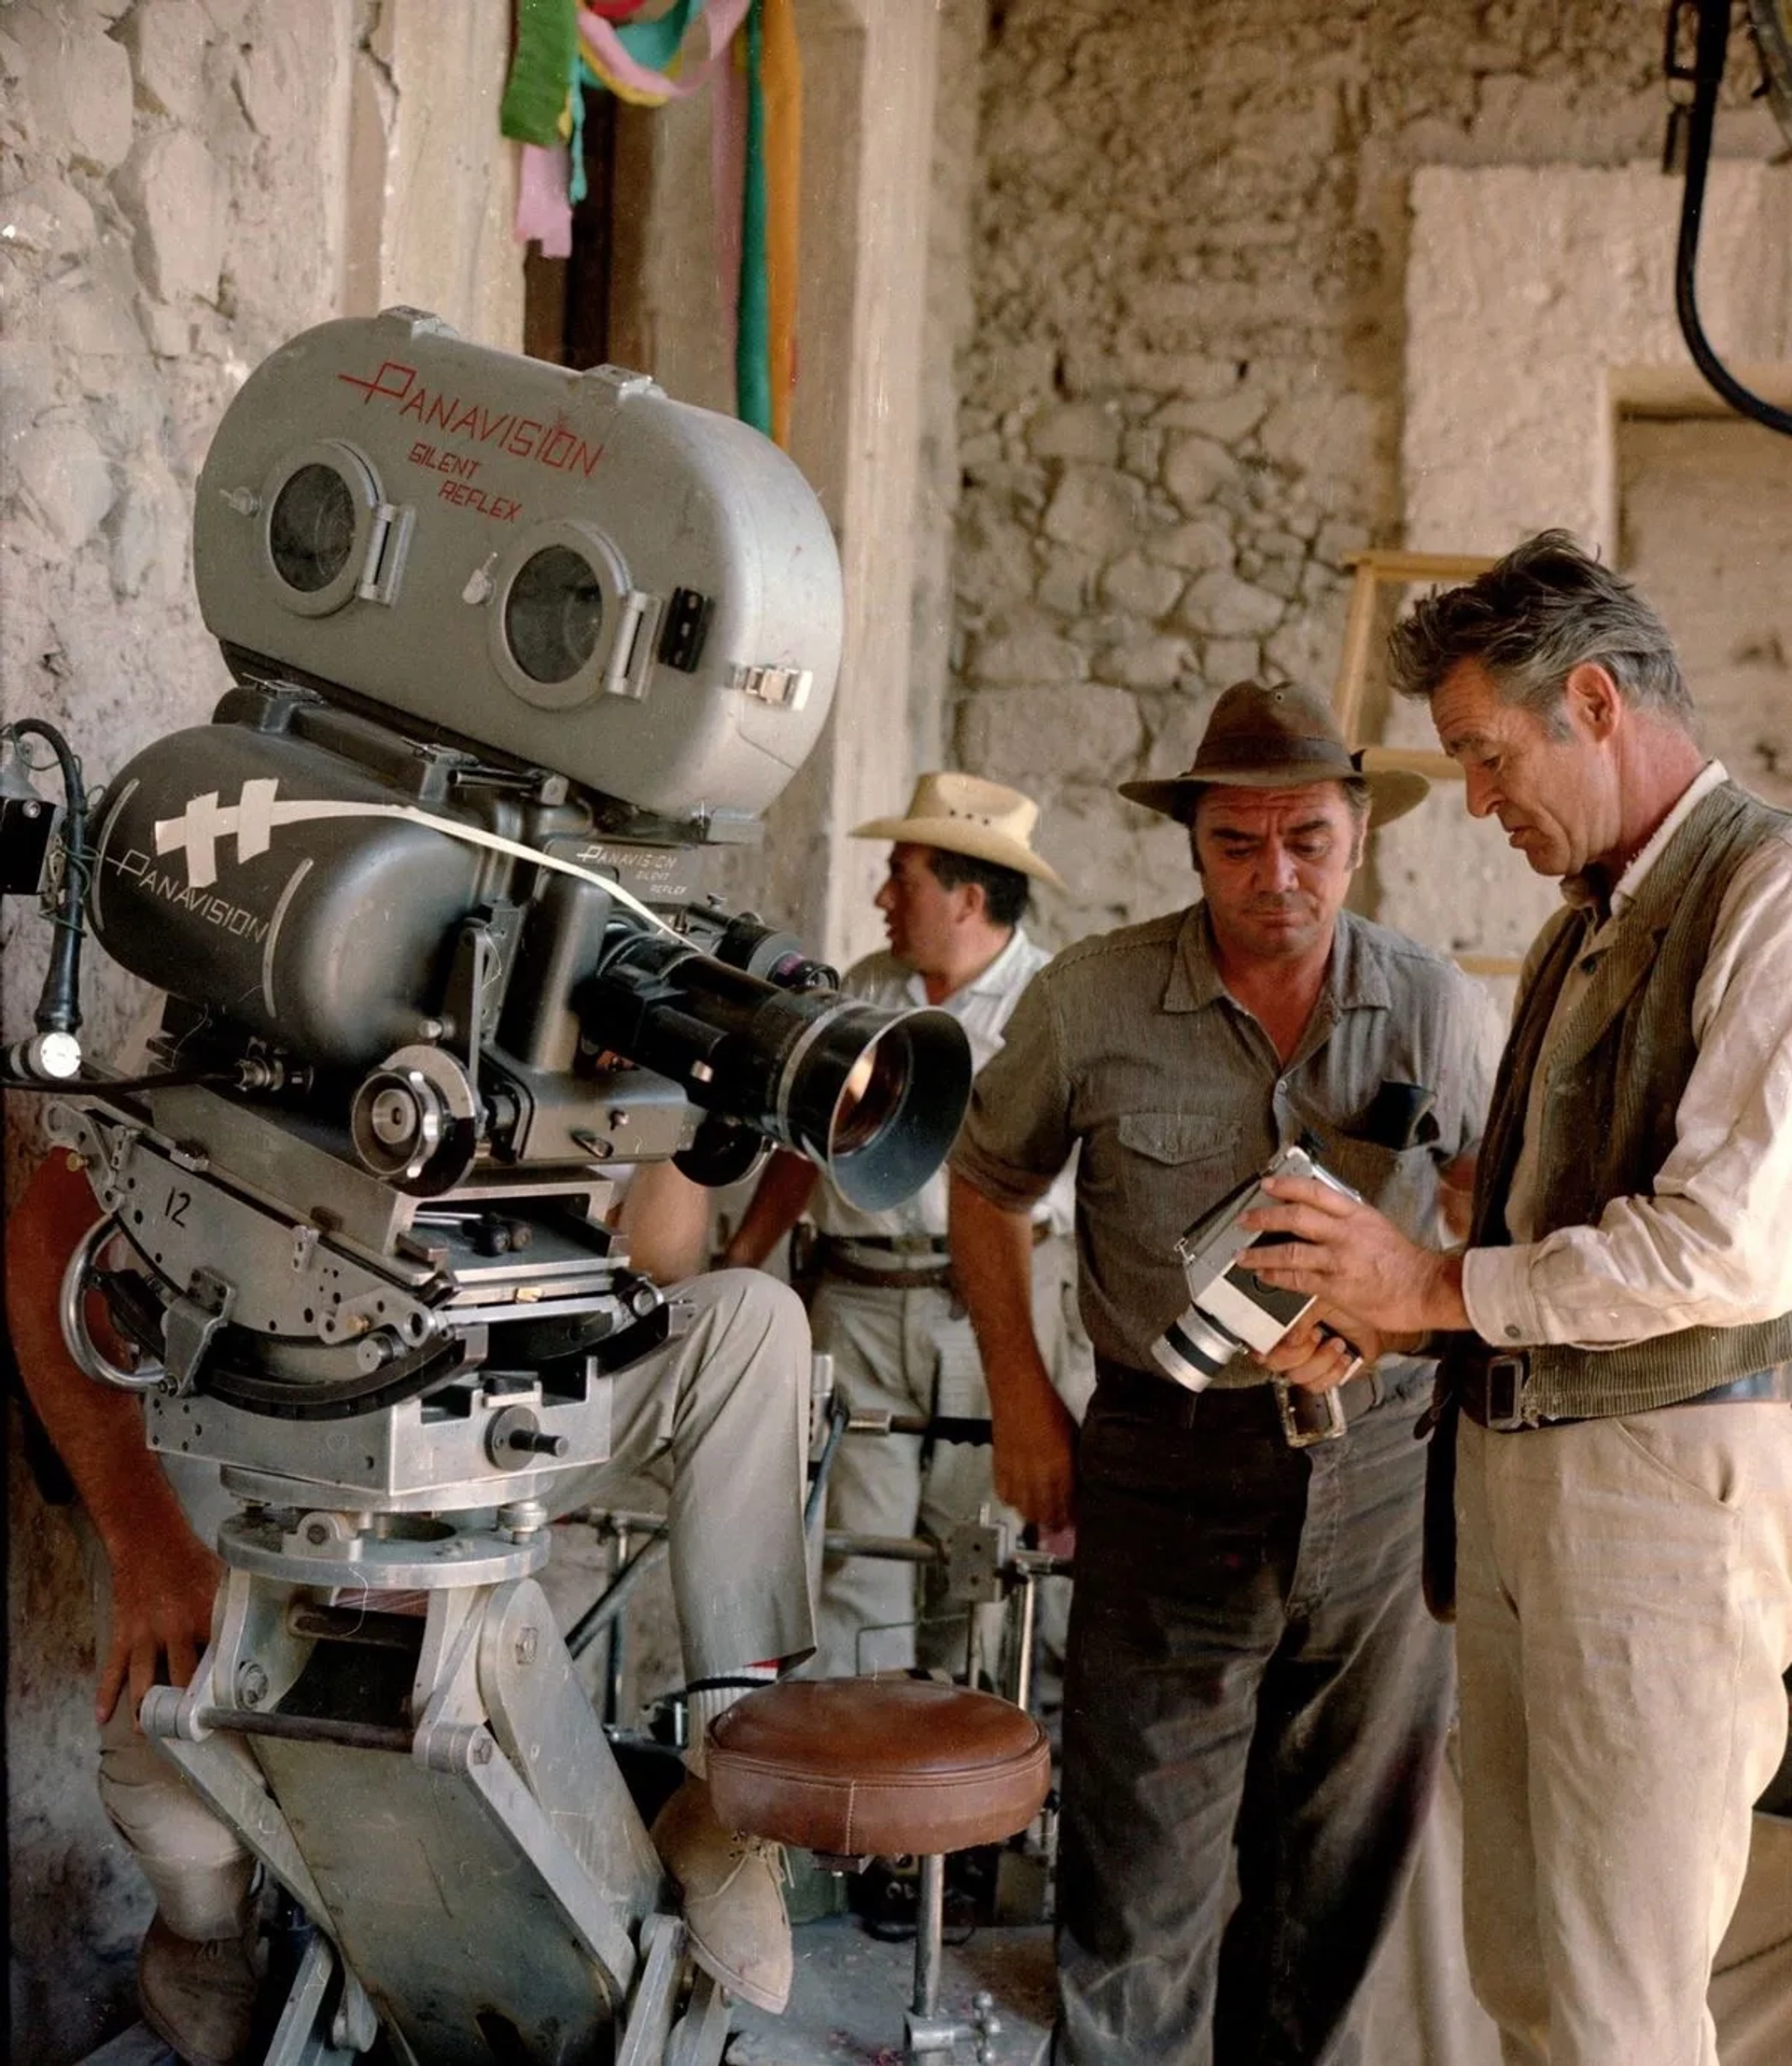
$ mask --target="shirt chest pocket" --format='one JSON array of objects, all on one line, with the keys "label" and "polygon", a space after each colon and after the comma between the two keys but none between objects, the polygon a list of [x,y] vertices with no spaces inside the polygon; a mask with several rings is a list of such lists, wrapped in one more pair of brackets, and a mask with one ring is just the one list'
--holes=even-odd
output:
[{"label": "shirt chest pocket", "polygon": [[1134,1112],[1121,1116],[1116,1124],[1116,1186],[1123,1208],[1142,1238],[1157,1246],[1171,1246],[1188,1225],[1251,1173],[1242,1163],[1242,1130],[1235,1117],[1183,1111],[1174,1113]]}]

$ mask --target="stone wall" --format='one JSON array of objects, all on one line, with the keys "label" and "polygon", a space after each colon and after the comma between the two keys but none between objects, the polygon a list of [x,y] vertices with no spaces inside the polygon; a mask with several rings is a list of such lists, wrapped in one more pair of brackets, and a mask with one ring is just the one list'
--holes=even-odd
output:
[{"label": "stone wall", "polygon": [[[191,595],[189,546],[193,484],[216,421],[251,367],[291,332],[331,316],[408,299],[499,344],[520,337],[521,267],[508,234],[513,153],[495,131],[509,30],[509,0],[471,0],[447,13],[421,0],[11,0],[0,20],[0,713],[45,715],[68,734],[94,784],[151,738],[204,718],[228,678]],[[7,1450],[10,1649],[7,1710],[14,2056],[47,2062],[77,2057],[131,2014],[131,1961],[147,1902],[91,1793],[93,1642],[78,1550],[66,1515],[45,1507],[26,1471],[14,1414]],[[7,1041],[28,1033],[48,932],[21,899],[0,905]],[[84,985],[87,1045],[103,1054],[134,1008],[135,986],[93,954]],[[36,1134],[7,1099],[7,1196],[36,1152]]]},{"label": "stone wall", "polygon": [[[1119,779],[1186,766],[1213,696],[1230,681],[1267,668],[1329,691],[1337,663],[1352,548],[1404,541],[1401,460],[1409,184],[1425,165],[1617,165],[1658,154],[1664,113],[1659,11],[1619,0],[1361,0],[1319,9],[1293,1],[998,0],[989,8],[971,271],[976,329],[964,358],[951,739],[959,764],[1035,788],[1047,805],[1042,842],[1073,887],[1041,911],[1040,930],[1055,942],[1169,907],[1190,893],[1183,839],[1112,794]],[[1760,111],[1730,111],[1719,135],[1723,150],[1765,155],[1778,136]],[[1523,239],[1515,237],[1510,292],[1523,296]],[[1751,83],[1739,50],[1729,97],[1739,105]]]},{"label": "stone wall", "polygon": [[[292,330],[338,308],[344,163],[319,141],[343,135],[356,21],[351,0],[328,0],[303,16],[266,0],[87,0],[80,6],[22,0],[0,13],[0,286],[7,317],[0,355],[0,686],[7,718],[40,713],[63,729],[95,783],[158,734],[203,719],[228,678],[191,597],[189,545],[192,485],[216,420],[252,364]],[[147,1919],[147,1897],[92,1797],[92,1644],[83,1568],[67,1516],[45,1508],[26,1477],[16,1439],[8,1444],[10,1665],[7,1696],[14,2055],[50,2060],[77,2057],[126,2013],[133,1946]],[[21,899],[4,905],[7,1039],[27,1033],[48,931]],[[135,987],[93,953],[87,972],[85,1041],[103,1053],[134,1006]],[[36,1145],[8,1100],[8,1162],[15,1180]]]},{"label": "stone wall", "polygon": [[[1547,524],[1565,524],[1620,566],[1630,563],[1618,457],[1630,408],[1721,410],[1691,362],[1674,319],[1673,273],[1682,189],[1648,162],[1615,167],[1546,165],[1424,166],[1411,179],[1402,469],[1406,543],[1426,550],[1492,552]],[[1557,900],[1557,891],[1485,828],[1468,824],[1454,793],[1438,795],[1383,836],[1377,858],[1381,913],[1438,947],[1510,956],[1519,955]],[[1702,318],[1730,364],[1780,393],[1792,371],[1792,288],[1785,254],[1792,217],[1792,173],[1778,165],[1726,162],[1712,166],[1698,269]],[[1772,522],[1772,498],[1756,513],[1746,485],[1726,483],[1722,460],[1700,489],[1689,466],[1677,468],[1675,493],[1688,520],[1701,503],[1734,503],[1738,550],[1752,513]],[[1435,745],[1428,712],[1410,707],[1389,711],[1384,736],[1395,744]],[[1654,597],[1672,630],[1697,638],[1698,623],[1678,621],[1691,599],[1684,583]],[[1652,520],[1655,532],[1672,532],[1677,515],[1664,500]],[[1691,674],[1696,697],[1723,690]],[[1646,592],[1662,567],[1642,569]],[[1763,694],[1774,685],[1758,674],[1751,686]],[[1787,443],[1756,429],[1771,448]]]},{"label": "stone wall", "polygon": [[[191,596],[189,541],[192,484],[217,419],[250,367],[293,330],[337,311],[345,169],[317,140],[344,134],[354,19],[352,0],[329,0],[308,13],[240,0],[88,0],[75,7],[24,0],[0,13],[0,162],[7,189],[0,247],[7,335],[0,346],[0,434],[7,458],[0,500],[0,692],[6,716],[45,715],[67,733],[93,783],[162,731],[202,719],[228,679]],[[44,957],[46,930],[21,902],[0,907],[7,955],[7,1037],[26,1032]],[[131,1006],[132,986],[92,956],[87,986],[90,1045],[104,1051]]]}]

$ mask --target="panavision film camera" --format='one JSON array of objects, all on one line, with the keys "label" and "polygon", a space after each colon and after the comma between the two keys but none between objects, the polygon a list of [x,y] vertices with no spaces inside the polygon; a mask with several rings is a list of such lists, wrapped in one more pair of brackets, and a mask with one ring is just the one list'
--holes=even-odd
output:
[{"label": "panavision film camera", "polygon": [[[483,348],[405,309],[295,338],[251,375],[224,415],[198,485],[195,577],[234,681],[211,722],[158,741],[130,760],[89,808],[66,743],[35,720],[8,728],[0,787],[8,888],[35,888],[49,815],[24,766],[24,741],[43,738],[63,764],[60,873],[49,856],[51,915],[59,921],[35,1034],[9,1058],[13,1074],[49,1077],[51,1134],[83,1159],[105,1217],[76,1258],[62,1294],[70,1351],[91,1376],[143,1392],[152,1445],[217,1462],[244,1511],[224,1525],[230,1567],[210,1651],[191,1687],[156,1690],[142,1720],[319,1927],[315,2047],[292,2059],[348,2059],[378,2024],[399,2058],[426,2063],[604,2059],[624,2021],[630,2058],[720,2055],[714,1996],[679,1992],[683,1971],[651,1851],[529,1575],[547,1556],[546,1499],[556,1473],[605,1460],[609,1447],[609,1373],[659,1342],[676,1322],[660,1287],[636,1272],[607,1218],[621,1165],[671,1159],[702,1183],[746,1174],[770,1144],[819,1163],[847,1196],[876,1209],[916,1189],[937,1167],[959,1127],[972,1072],[955,1020],[937,1011],[882,1012],[847,999],[795,940],[705,891],[706,859],[754,836],[828,713],[840,654],[838,555],[822,511],[792,463],[752,429],[668,399],[646,377],[601,368],[582,374]],[[75,1035],[82,909],[99,945],[167,999],[148,1058],[130,1075],[84,1068]],[[344,1588],[401,1660],[389,1699],[368,1692],[332,1620]],[[122,1365],[89,1322],[96,1284],[138,1355]],[[381,1593],[423,1589],[428,1615],[407,1623],[366,1612]],[[254,1750],[255,1765],[221,1754],[220,1732]]]},{"label": "panavision film camera", "polygon": [[[1194,1393],[1203,1391],[1226,1364],[1242,1352],[1267,1353],[1310,1313],[1315,1298],[1264,1281],[1252,1267],[1251,1257],[1280,1239],[1249,1231],[1239,1225],[1242,1215],[1275,1202],[1263,1188],[1266,1178],[1289,1175],[1312,1179],[1352,1200],[1360,1195],[1319,1162],[1319,1143],[1308,1137],[1279,1151],[1261,1173],[1239,1187],[1186,1230],[1175,1247],[1187,1285],[1189,1303],[1151,1346],[1153,1357],[1167,1376]],[[1312,1395],[1310,1402],[1291,1401],[1285,1385],[1280,1392],[1289,1441],[1300,1446],[1342,1430],[1330,1393]],[[1316,1403],[1321,1416],[1311,1427],[1291,1416],[1293,1405]]]}]

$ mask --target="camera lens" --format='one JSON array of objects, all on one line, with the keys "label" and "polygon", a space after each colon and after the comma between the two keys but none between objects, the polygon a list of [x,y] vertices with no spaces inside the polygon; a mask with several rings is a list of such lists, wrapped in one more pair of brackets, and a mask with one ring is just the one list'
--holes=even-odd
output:
[{"label": "camera lens", "polygon": [[294,589],[310,596],[326,588],[340,576],[353,551],[356,524],[355,499],[343,475],[325,464],[312,462],[298,469],[280,489],[270,516],[269,550],[279,577]]},{"label": "camera lens", "polygon": [[602,593],[595,573],[584,557],[569,547],[558,544],[546,547],[525,561],[511,583],[505,608],[505,638],[517,666],[535,682],[553,684],[568,681],[587,666],[596,649],[604,614]]},{"label": "camera lens", "polygon": [[1191,1303],[1151,1346],[1153,1357],[1169,1377],[1191,1391],[1202,1391],[1237,1351],[1238,1344]]}]

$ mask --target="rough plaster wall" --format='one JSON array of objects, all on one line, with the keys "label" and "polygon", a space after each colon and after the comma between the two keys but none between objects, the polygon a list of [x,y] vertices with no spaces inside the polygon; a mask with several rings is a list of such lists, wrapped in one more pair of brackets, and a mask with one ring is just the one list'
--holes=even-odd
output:
[{"label": "rough plaster wall", "polygon": [[[910,702],[916,480],[922,385],[923,279],[931,222],[926,199],[939,21],[934,8],[870,0],[798,0],[805,81],[802,278],[791,453],[818,494],[841,548],[846,590],[844,658],[832,717],[821,740],[767,814],[765,845],[735,858],[716,885],[730,902],[747,901],[795,928],[830,960],[848,961],[876,942],[880,930],[871,906],[883,858],[846,836],[851,824],[888,809],[892,787],[903,788]],[[619,296],[619,344],[681,400],[726,409],[733,388],[718,317],[707,155],[707,91],[646,119],[651,134],[618,137],[644,273]]]},{"label": "rough plaster wall", "polygon": [[[1071,898],[1042,900],[1041,931],[1057,941],[1183,902],[1191,888],[1182,836],[1113,796],[1127,775],[1185,766],[1214,693],[1263,667],[1329,690],[1342,631],[1348,550],[1402,537],[1401,429],[1408,183],[1425,164],[1623,164],[1659,148],[1659,13],[1630,0],[1352,0],[1324,9],[1287,1],[1007,0],[990,9],[973,271],[977,330],[964,363],[953,741],[959,764],[1035,786],[1047,806],[1042,843],[1074,886]],[[1771,124],[1727,117],[1723,148],[1765,148]]]},{"label": "rough plaster wall", "polygon": [[1702,741],[1741,782],[1782,808],[1792,807],[1792,598],[1785,573],[1792,562],[1792,441],[1759,426],[1725,417],[1673,420],[1633,419],[1619,425],[1619,562],[1669,621],[1699,709]]},{"label": "rough plaster wall", "polygon": [[[216,419],[250,366],[292,330],[334,311],[341,261],[342,165],[329,142],[343,134],[356,11],[348,0],[328,0],[302,14],[269,0],[87,0],[77,6],[21,0],[0,14],[0,275],[6,338],[0,345],[0,694],[8,718],[37,711],[62,726],[97,780],[156,735],[203,718],[228,679],[190,597],[188,541],[192,484]],[[10,1662],[7,1709],[15,2055],[47,2061],[77,2056],[124,2012],[146,1897],[92,1798],[91,1642],[85,1585],[67,1517],[44,1508],[25,1476],[16,1440],[9,1444]],[[26,1032],[43,962],[43,928],[21,902],[5,906],[7,1039]],[[132,1005],[132,987],[93,955],[85,985],[92,1046],[104,1049]],[[29,1150],[17,1127],[7,1142],[15,1173]]]},{"label": "rough plaster wall", "polygon": [[[0,12],[0,703],[7,719],[35,711],[62,726],[98,781],[155,736],[203,719],[228,679],[191,596],[188,543],[193,484],[215,422],[250,368],[289,333],[342,310],[404,299],[434,306],[470,332],[507,344],[520,336],[521,269],[507,235],[514,152],[495,136],[510,18],[506,0],[442,10],[411,0],[14,0]],[[7,1448],[10,1669],[7,1692],[14,2055],[47,2061],[75,2057],[129,2016],[131,1955],[147,1917],[141,1885],[100,1815],[91,1791],[91,1641],[85,1583],[66,1518],[42,1506],[13,1439]],[[43,964],[45,930],[21,903],[0,906],[7,1040],[27,1033]],[[84,987],[89,1047],[103,1053],[134,1007],[134,986],[92,955]],[[36,1135],[7,1102],[8,1196],[34,1156]]]},{"label": "rough plaster wall", "polygon": [[[1564,524],[1611,557],[1618,551],[1617,459],[1621,404],[1627,396],[1675,388],[1711,407],[1673,321],[1673,261],[1681,190],[1649,162],[1620,167],[1427,167],[1413,179],[1411,261],[1407,280],[1408,407],[1402,443],[1407,542],[1423,550],[1499,552],[1545,524]],[[1384,836],[1379,857],[1382,915],[1435,944],[1507,955],[1520,953],[1558,898],[1490,828],[1468,823],[1453,788]],[[1732,162],[1713,166],[1698,273],[1705,326],[1730,362],[1784,379],[1792,367],[1792,272],[1787,266],[1785,225],[1792,220],[1792,172],[1777,166]],[[1426,711],[1408,706],[1390,712],[1384,737],[1396,743],[1435,745]],[[1656,598],[1670,625],[1689,600],[1684,590]],[[1771,521],[1772,498],[1762,511],[1738,510],[1738,522]]]},{"label": "rough plaster wall", "polygon": [[[913,592],[908,746],[915,772],[942,766],[955,610],[954,534],[961,485],[959,425],[960,363],[975,322],[971,240],[978,124],[978,86],[987,26],[987,0],[939,0],[940,46],[929,201],[926,294],[921,356],[920,434],[916,523],[917,561]],[[899,810],[906,798],[905,769],[892,768],[889,811]]]},{"label": "rough plaster wall", "polygon": [[[317,139],[341,134],[348,75],[350,0],[329,0],[301,26],[290,8],[230,0],[90,0],[73,7],[24,0],[0,15],[0,158],[7,194],[0,246],[7,339],[0,345],[0,430],[7,461],[0,515],[0,696],[8,718],[35,711],[59,724],[86,760],[91,781],[172,725],[200,720],[228,679],[190,596],[188,540],[192,484],[216,419],[249,368],[295,327],[334,310],[340,256],[342,171]],[[25,1032],[43,962],[45,931],[20,903],[0,910],[7,946],[7,1037]],[[115,1036],[133,992],[94,957],[87,984],[92,1046]]]}]

